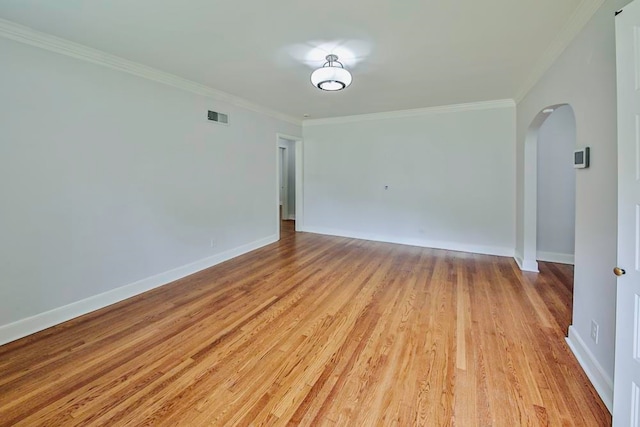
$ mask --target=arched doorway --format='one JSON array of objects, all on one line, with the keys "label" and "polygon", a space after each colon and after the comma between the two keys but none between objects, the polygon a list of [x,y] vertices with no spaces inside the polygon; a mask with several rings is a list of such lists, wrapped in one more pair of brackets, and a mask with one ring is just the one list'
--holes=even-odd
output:
[{"label": "arched doorway", "polygon": [[[548,152],[543,159],[539,159],[539,146],[541,130],[552,114],[558,113],[554,124],[555,130],[561,129],[568,141],[564,141],[563,144],[570,144],[575,148],[575,118],[571,106],[567,104],[555,104],[542,109],[535,117],[530,125],[526,135],[524,151],[524,194],[523,217],[523,245],[522,258],[516,258],[521,270],[538,272],[538,233],[539,223],[538,218],[539,206],[538,190],[539,180],[539,161],[545,161],[550,157]],[[575,182],[569,184],[572,188],[571,199],[573,212],[570,227],[575,230]],[[553,230],[559,224],[548,224],[549,218],[549,212],[545,210],[545,235],[558,232]],[[568,188],[566,183],[555,185],[543,180],[545,187],[543,191],[556,191],[560,188]],[[570,262],[568,257],[545,257],[544,260],[559,262]],[[556,207],[550,205],[549,200],[545,200],[545,209],[549,210]],[[567,165],[571,163],[571,157],[567,156],[565,161]],[[550,251],[544,251],[545,255],[557,253]],[[564,227],[568,227],[567,220],[563,219]],[[569,238],[574,239],[573,231]],[[543,128],[543,138],[546,133]],[[555,150],[550,150],[552,156]],[[559,159],[553,159],[556,164]]]}]

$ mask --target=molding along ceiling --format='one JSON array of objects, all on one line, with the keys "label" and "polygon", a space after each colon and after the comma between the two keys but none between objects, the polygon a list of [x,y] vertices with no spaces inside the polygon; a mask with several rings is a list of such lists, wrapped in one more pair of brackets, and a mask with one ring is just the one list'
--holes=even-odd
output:
[{"label": "molding along ceiling", "polygon": [[367,121],[402,118],[438,114],[471,111],[502,108],[511,108],[516,106],[515,102],[510,99],[505,100],[500,100],[461,104],[406,110],[358,115],[330,118],[305,120],[302,125],[307,126],[348,123]]},{"label": "molding along ceiling", "polygon": [[[303,118],[318,119],[466,104],[506,99],[522,99],[593,15],[604,0],[501,0],[442,2],[411,0],[395,3],[382,0],[327,0],[322,4],[279,0],[275,3],[253,0],[241,7],[236,3],[201,0],[179,3],[156,2],[152,0],[88,2],[81,7],[42,0],[9,0],[0,3],[0,36],[129,73],[298,124]],[[335,53],[353,75],[353,84],[343,91],[328,93],[320,91],[310,84],[310,73],[324,63],[327,53]]]},{"label": "molding along ceiling", "polygon": [[302,124],[300,119],[269,109],[241,98],[207,86],[131,61],[76,43],[34,30],[29,28],[0,18],[0,36],[67,56],[110,68],[200,95],[213,98],[217,101],[230,104],[298,125]]}]

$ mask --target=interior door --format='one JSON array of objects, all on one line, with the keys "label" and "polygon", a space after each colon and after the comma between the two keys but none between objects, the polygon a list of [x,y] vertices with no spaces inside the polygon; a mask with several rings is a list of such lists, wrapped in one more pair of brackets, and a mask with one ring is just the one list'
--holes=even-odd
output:
[{"label": "interior door", "polygon": [[640,0],[636,0],[628,5],[616,16],[616,39],[618,114],[618,265],[613,272],[618,276],[617,285],[616,328],[613,422],[614,426],[629,426],[640,427]]}]

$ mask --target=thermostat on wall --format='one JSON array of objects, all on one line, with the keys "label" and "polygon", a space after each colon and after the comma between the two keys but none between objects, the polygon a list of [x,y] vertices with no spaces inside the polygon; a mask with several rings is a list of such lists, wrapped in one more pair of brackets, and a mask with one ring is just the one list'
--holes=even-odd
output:
[{"label": "thermostat on wall", "polygon": [[583,147],[585,148],[576,149],[574,152],[574,168],[588,168],[590,161],[590,147]]}]

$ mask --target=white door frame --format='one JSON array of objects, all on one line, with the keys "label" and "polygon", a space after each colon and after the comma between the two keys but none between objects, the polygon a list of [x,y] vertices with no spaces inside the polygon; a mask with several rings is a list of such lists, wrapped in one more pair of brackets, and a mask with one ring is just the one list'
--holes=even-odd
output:
[{"label": "white door frame", "polygon": [[279,205],[280,207],[279,192],[280,188],[279,181],[279,177],[280,171],[278,167],[278,157],[280,154],[279,150],[281,146],[280,141],[282,139],[296,142],[294,143],[295,162],[295,231],[303,231],[304,223],[304,201],[303,162],[304,158],[303,153],[303,141],[302,137],[289,135],[281,133],[276,133],[276,147],[275,151],[276,159],[276,167],[277,171],[275,179],[276,183],[276,211],[275,215],[276,219],[278,236],[280,235],[280,226]]}]

